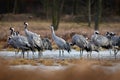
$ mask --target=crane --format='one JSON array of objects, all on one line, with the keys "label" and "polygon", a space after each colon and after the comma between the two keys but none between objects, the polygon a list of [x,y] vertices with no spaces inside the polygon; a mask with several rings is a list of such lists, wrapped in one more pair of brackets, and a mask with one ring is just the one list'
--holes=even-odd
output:
[{"label": "crane", "polygon": [[11,27],[9,28],[10,32],[10,36],[16,36],[17,33],[16,32],[13,27]]},{"label": "crane", "polygon": [[111,43],[112,41],[112,44],[114,52],[115,60],[116,58],[116,56],[119,51],[120,45],[120,37],[118,36],[113,32],[109,32]]},{"label": "crane", "polygon": [[95,31],[91,38],[91,41],[94,42],[95,45],[101,47],[109,49],[111,47],[111,43],[109,39],[108,38],[104,36],[99,34],[99,31]]},{"label": "crane", "polygon": [[[8,39],[14,36],[20,35],[19,34],[19,32],[18,31],[14,31],[16,30],[12,27],[9,28],[10,32],[10,37]],[[15,48],[15,55],[18,54],[19,50],[20,49],[16,50]]]},{"label": "crane", "polygon": [[25,36],[19,35],[15,35],[17,36],[10,36],[8,39],[8,44],[12,46],[13,48],[22,50],[23,57],[24,59],[24,55],[25,51],[32,50],[30,44],[28,42],[27,38]]},{"label": "crane", "polygon": [[[99,53],[99,47],[94,44],[95,43],[91,41],[90,40],[85,48],[86,51],[89,52],[89,56],[86,56],[91,58],[92,51],[95,51]],[[98,53],[98,57],[99,59],[99,55]]]},{"label": "crane", "polygon": [[88,42],[84,36],[82,35],[76,34],[72,36],[72,41],[71,45],[74,46],[72,45],[77,45],[80,49],[80,56],[81,58],[83,54],[83,50],[86,48],[84,47],[87,47]]},{"label": "crane", "polygon": [[94,33],[91,37],[91,41],[96,45],[94,46],[99,46],[97,47],[102,48],[111,49],[112,47],[111,41],[105,36],[99,34],[99,31],[94,31]]},{"label": "crane", "polygon": [[24,28],[27,39],[32,48],[33,49],[37,49],[38,51],[38,56],[39,58],[42,54],[41,51],[43,50],[43,46],[42,39],[39,37],[41,36],[33,32],[28,30],[27,27],[28,27],[28,23],[26,22],[24,22]]},{"label": "crane", "polygon": [[55,34],[53,25],[50,26],[52,34],[52,38],[58,47],[59,49],[59,57],[61,57],[61,50],[62,52],[62,56],[64,56],[64,50],[65,50],[69,53],[71,51],[71,47],[69,43],[64,40],[63,38],[56,36],[56,34]]}]

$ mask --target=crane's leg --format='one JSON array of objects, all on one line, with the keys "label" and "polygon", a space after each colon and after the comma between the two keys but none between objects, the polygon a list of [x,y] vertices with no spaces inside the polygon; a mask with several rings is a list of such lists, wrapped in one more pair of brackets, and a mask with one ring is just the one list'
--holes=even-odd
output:
[{"label": "crane's leg", "polygon": [[89,54],[90,58],[91,59],[92,50],[91,52],[90,50],[90,56]]},{"label": "crane's leg", "polygon": [[64,50],[62,50],[62,55],[64,58]]},{"label": "crane's leg", "polygon": [[61,50],[59,48],[59,57],[61,57]]},{"label": "crane's leg", "polygon": [[81,51],[80,49],[80,58],[82,58]]},{"label": "crane's leg", "polygon": [[83,49],[81,49],[80,52],[80,56],[82,59],[83,53]]},{"label": "crane's leg", "polygon": [[100,53],[98,51],[98,61],[100,58]]},{"label": "crane's leg", "polygon": [[27,58],[29,58],[29,52],[27,50]]},{"label": "crane's leg", "polygon": [[[36,51],[34,46],[31,46],[30,49],[31,50],[33,55],[32,56],[33,60],[34,59],[35,53]],[[38,47],[37,50],[39,51]]]},{"label": "crane's leg", "polygon": [[32,51],[32,57],[34,60],[34,52],[36,51]]},{"label": "crane's leg", "polygon": [[113,48],[112,48],[114,53],[115,61],[116,59],[116,50],[114,45]]},{"label": "crane's leg", "polygon": [[89,57],[90,53],[88,51],[87,54],[87,60]]},{"label": "crane's leg", "polygon": [[32,52],[32,56],[34,59],[34,55],[35,51],[34,47],[30,47],[30,49]]},{"label": "crane's leg", "polygon": [[112,55],[112,49],[109,49],[110,53],[110,59]]},{"label": "crane's leg", "polygon": [[38,51],[38,58],[39,58],[43,55],[41,51]]},{"label": "crane's leg", "polygon": [[83,57],[83,48],[82,50],[82,54],[81,54]]},{"label": "crane's leg", "polygon": [[35,55],[33,51],[33,55],[31,56],[34,56]]},{"label": "crane's leg", "polygon": [[115,60],[116,60],[116,56],[118,52],[115,48],[114,51]]},{"label": "crane's leg", "polygon": [[19,49],[15,49],[15,58],[19,52]]},{"label": "crane's leg", "polygon": [[24,50],[22,50],[22,58],[24,58]]},{"label": "crane's leg", "polygon": [[87,59],[91,59],[91,53],[93,52],[89,51],[91,52],[87,52]]}]

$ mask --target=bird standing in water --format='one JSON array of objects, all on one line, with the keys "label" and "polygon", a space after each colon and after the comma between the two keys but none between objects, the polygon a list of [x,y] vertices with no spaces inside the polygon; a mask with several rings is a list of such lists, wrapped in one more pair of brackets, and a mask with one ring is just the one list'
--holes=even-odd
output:
[{"label": "bird standing in water", "polygon": [[63,39],[57,36],[56,35],[54,31],[54,27],[52,25],[50,26],[52,34],[52,38],[58,47],[59,49],[59,58],[61,55],[61,50],[62,52],[62,56],[64,56],[64,50],[67,50],[68,54],[71,50],[70,44]]}]

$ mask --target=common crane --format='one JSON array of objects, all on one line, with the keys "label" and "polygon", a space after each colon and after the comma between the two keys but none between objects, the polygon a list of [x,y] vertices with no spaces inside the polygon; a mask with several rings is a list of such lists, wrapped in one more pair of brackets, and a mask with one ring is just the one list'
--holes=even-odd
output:
[{"label": "common crane", "polygon": [[38,51],[39,58],[42,54],[41,52],[43,49],[43,45],[42,41],[40,37],[41,36],[37,34],[28,30],[27,27],[28,27],[28,23],[26,22],[24,22],[24,25],[25,33],[27,37],[27,39],[33,50],[34,48],[34,50],[37,49]]},{"label": "common crane", "polygon": [[110,32],[109,35],[110,35],[110,39],[112,43],[114,52],[115,58],[116,60],[116,56],[119,51],[120,45],[120,37],[115,34],[114,32]]},{"label": "common crane", "polygon": [[115,46],[119,46],[119,39],[120,37],[115,34],[114,32],[110,32],[110,36],[112,41],[112,45]]},{"label": "common crane", "polygon": [[95,31],[91,38],[91,41],[94,42],[95,45],[101,47],[110,49],[109,48],[111,47],[111,43],[109,39],[108,38],[104,36],[99,34],[99,31]]},{"label": "common crane", "polygon": [[86,51],[89,52],[87,57],[90,57],[91,58],[92,51],[94,51],[98,52],[98,59],[99,57],[99,47],[94,44],[94,42],[90,41],[89,42],[85,48]]},{"label": "common crane", "polygon": [[72,45],[77,45],[80,49],[80,56],[81,58],[83,54],[83,50],[86,48],[84,47],[87,47],[88,42],[84,36],[82,35],[76,34],[72,36],[72,41],[71,45],[74,46]]},{"label": "common crane", "polygon": [[111,49],[112,47],[111,41],[105,36],[99,34],[99,31],[94,31],[94,33],[91,38],[91,41],[94,42],[95,46],[99,46],[97,47],[102,48]]},{"label": "common crane", "polygon": [[11,35],[8,39],[8,44],[12,46],[13,48],[22,50],[23,57],[24,59],[24,55],[25,51],[30,50],[32,50],[30,44],[28,42],[27,38],[24,36],[19,35],[17,36],[12,36],[11,38]]},{"label": "common crane", "polygon": [[[10,32],[10,37],[8,39],[14,36],[20,35],[19,34],[19,32],[18,31],[14,31],[16,30],[12,27],[9,28]],[[18,54],[19,50],[19,49],[16,50],[15,48],[15,54]]]},{"label": "common crane", "polygon": [[9,31],[10,29],[10,36],[16,36],[17,33],[16,32],[13,27],[10,27]]},{"label": "common crane", "polygon": [[62,56],[64,56],[64,50],[67,50],[68,54],[71,50],[70,44],[60,37],[56,36],[56,34],[55,34],[53,25],[50,26],[52,34],[52,38],[58,47],[59,49],[59,58],[61,55],[61,50],[62,52]]}]

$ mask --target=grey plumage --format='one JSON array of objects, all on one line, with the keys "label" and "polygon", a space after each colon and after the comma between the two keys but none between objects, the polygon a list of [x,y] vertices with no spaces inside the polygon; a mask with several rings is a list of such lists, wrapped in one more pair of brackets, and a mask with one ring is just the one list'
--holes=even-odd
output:
[{"label": "grey plumage", "polygon": [[116,60],[116,56],[119,51],[120,45],[120,37],[118,36],[113,32],[109,32],[110,40],[111,40],[114,52],[115,58]]},{"label": "grey plumage", "polygon": [[119,35],[118,43],[119,49],[120,47],[120,37]]},{"label": "grey plumage", "polygon": [[38,52],[39,58],[42,54],[41,52],[43,49],[43,45],[42,41],[40,37],[41,36],[37,34],[33,32],[32,32],[27,29],[28,23],[24,22],[25,33],[27,37],[27,39],[32,48],[33,49],[37,49],[39,53]]},{"label": "grey plumage", "polygon": [[106,32],[105,35],[108,39],[111,39],[110,32]]},{"label": "grey plumage", "polygon": [[13,27],[11,27],[9,28],[10,32],[10,36],[15,36],[19,35],[19,31],[15,31]]},{"label": "grey plumage", "polygon": [[24,59],[24,52],[28,50],[31,50],[31,47],[27,40],[28,39],[24,36],[18,35],[19,36],[15,36],[9,37],[8,42],[8,44],[15,48],[15,49],[19,49],[22,50],[23,57]]},{"label": "grey plumage", "polygon": [[68,52],[68,54],[71,50],[70,44],[63,39],[57,36],[56,35],[54,31],[54,27],[52,25],[50,26],[52,34],[52,38],[58,47],[59,49],[59,56],[61,56],[61,49],[62,51],[62,55],[64,55],[64,51],[62,50],[67,50]]},{"label": "grey plumage", "polygon": [[43,49],[48,50],[52,50],[52,45],[49,39],[47,38],[42,38],[43,48]]},{"label": "grey plumage", "polygon": [[111,31],[110,36],[112,41],[112,45],[115,46],[119,46],[119,41],[120,37],[118,36],[116,36],[116,34],[112,32]]},{"label": "grey plumage", "polygon": [[84,36],[82,35],[75,34],[74,36],[73,34],[72,41],[72,45],[77,45],[80,49],[81,47],[80,51],[80,55],[82,58],[83,51],[85,48],[86,46],[87,48],[88,42]]},{"label": "grey plumage", "polygon": [[98,31],[95,31],[91,38],[91,41],[94,42],[95,45],[100,47],[107,48],[109,49],[112,45],[111,46],[111,41],[106,37],[102,35],[100,35]]},{"label": "grey plumage", "polygon": [[94,42],[90,41],[89,42],[87,45],[87,47],[85,47],[85,49],[88,53],[89,51],[90,59],[91,57],[92,51],[94,51],[98,52],[98,58],[99,56],[99,47],[94,44]]},{"label": "grey plumage", "polygon": [[[18,31],[14,31],[16,30],[12,27],[9,28],[10,32],[10,37],[7,39],[10,40],[11,38],[11,37],[19,35],[19,32]],[[15,54],[18,54],[19,50],[20,49],[14,48],[15,50]],[[13,45],[12,46],[13,48]],[[14,44],[14,46],[15,46],[15,45]]]},{"label": "grey plumage", "polygon": [[[111,54],[112,44],[110,40],[108,40],[110,39],[105,36],[99,34],[99,31],[95,31],[91,38],[91,40],[95,45],[96,46],[100,49],[101,48],[111,49],[110,50],[110,54]],[[107,34],[106,33],[106,35],[107,35]],[[99,57],[99,56],[98,55],[98,57]]]}]

